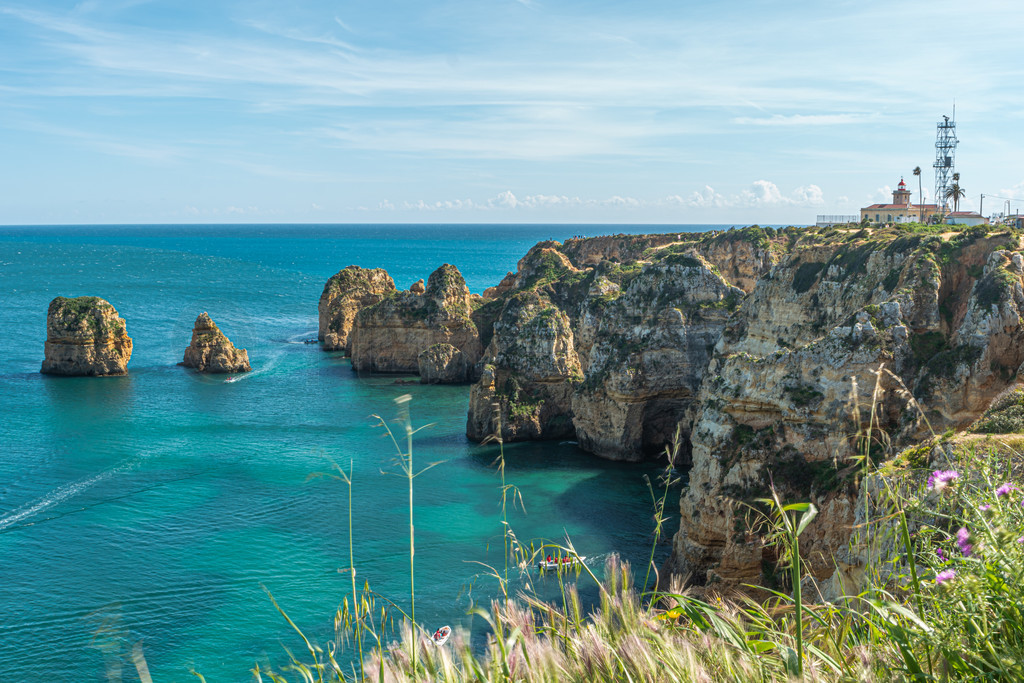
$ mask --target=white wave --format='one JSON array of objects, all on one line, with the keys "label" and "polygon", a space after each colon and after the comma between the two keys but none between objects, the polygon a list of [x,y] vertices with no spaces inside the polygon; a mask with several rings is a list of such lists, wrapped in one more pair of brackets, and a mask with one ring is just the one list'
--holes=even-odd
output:
[{"label": "white wave", "polygon": [[54,506],[68,499],[119,472],[134,465],[134,463],[127,463],[105,471],[88,478],[66,484],[51,491],[37,500],[0,517],[0,530],[1,530]]}]

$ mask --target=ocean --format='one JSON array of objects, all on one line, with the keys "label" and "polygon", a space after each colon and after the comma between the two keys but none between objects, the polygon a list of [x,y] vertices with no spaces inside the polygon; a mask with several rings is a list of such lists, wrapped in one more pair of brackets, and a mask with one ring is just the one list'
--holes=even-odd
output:
[{"label": "ocean", "polygon": [[[194,680],[193,669],[212,681],[248,681],[254,666],[281,668],[304,644],[273,606],[268,592],[312,641],[324,647],[334,639],[333,617],[351,586],[348,573],[348,486],[330,474],[336,464],[352,474],[354,560],[359,581],[403,609],[409,610],[408,487],[377,415],[395,425],[396,398],[407,393],[415,434],[413,449],[415,468],[434,465],[415,480],[416,617],[426,630],[449,624],[482,635],[485,627],[466,612],[499,592],[485,565],[502,567],[501,493],[494,445],[480,446],[464,437],[469,387],[396,384],[396,376],[357,376],[346,358],[304,341],[317,337],[317,301],[327,278],[348,264],[385,268],[403,289],[446,262],[457,265],[474,293],[497,283],[537,241],[581,235],[692,231],[723,226],[353,225],[0,227],[0,602],[0,681],[134,681],[140,653],[155,681]],[[518,488],[523,504],[507,514],[520,541],[570,539],[595,571],[614,552],[643,570],[653,541],[653,505],[644,477],[657,478],[657,466],[606,462],[563,442],[506,445],[507,481]],[[48,303],[56,296],[98,295],[116,306],[135,345],[127,377],[65,378],[40,375]],[[179,367],[195,318],[205,310],[238,347],[247,349],[254,370],[232,384]],[[540,592],[557,590],[550,579],[514,575],[513,590],[529,582]],[[670,528],[655,552],[659,565],[669,553]],[[678,489],[666,508],[677,511]]]}]

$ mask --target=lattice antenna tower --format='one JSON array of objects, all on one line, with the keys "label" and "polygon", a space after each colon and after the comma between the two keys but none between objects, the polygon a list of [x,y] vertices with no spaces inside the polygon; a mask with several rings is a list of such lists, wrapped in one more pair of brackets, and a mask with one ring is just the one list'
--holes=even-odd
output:
[{"label": "lattice antenna tower", "polygon": [[943,121],[937,122],[937,134],[935,146],[936,152],[936,158],[933,166],[935,170],[935,186],[934,201],[937,206],[944,210],[948,208],[945,197],[947,189],[953,184],[953,175],[955,171],[955,153],[958,142],[956,135],[955,108],[953,121],[947,116],[943,116]]}]

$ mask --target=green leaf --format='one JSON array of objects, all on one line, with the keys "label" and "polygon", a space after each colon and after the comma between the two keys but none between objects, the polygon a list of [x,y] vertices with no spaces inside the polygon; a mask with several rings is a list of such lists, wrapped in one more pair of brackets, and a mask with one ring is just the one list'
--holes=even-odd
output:
[{"label": "green leaf", "polygon": [[807,510],[800,520],[794,535],[799,536],[816,516],[818,512],[817,508],[813,504],[807,503]]}]

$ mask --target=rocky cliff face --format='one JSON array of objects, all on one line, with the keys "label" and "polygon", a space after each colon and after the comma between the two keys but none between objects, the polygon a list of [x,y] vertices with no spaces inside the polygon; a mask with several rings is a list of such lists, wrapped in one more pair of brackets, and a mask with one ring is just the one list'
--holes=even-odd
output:
[{"label": "rocky cliff face", "polygon": [[234,373],[249,372],[251,368],[246,349],[238,350],[221,331],[205,311],[196,318],[190,345],[185,349],[183,363],[185,367],[193,368],[204,373]]},{"label": "rocky cliff face", "polygon": [[758,581],[767,553],[757,536],[743,532],[743,504],[765,495],[772,482],[785,498],[812,500],[823,511],[801,539],[815,577],[824,582],[835,569],[833,558],[849,539],[855,511],[857,430],[866,428],[873,397],[879,398],[874,430],[892,441],[875,443],[871,454],[876,460],[929,433],[964,427],[978,417],[997,394],[1015,381],[1024,355],[1024,294],[1018,237],[1008,234],[987,237],[982,229],[946,237],[874,234],[840,244],[817,244],[793,251],[758,282],[721,337],[698,395],[691,437],[693,463],[688,490],[681,500],[682,523],[667,570],[692,576],[696,582],[725,587]]},{"label": "rocky cliff face", "polygon": [[468,381],[481,354],[480,335],[471,317],[475,302],[456,266],[445,264],[431,274],[423,291],[390,292],[374,304],[361,308],[354,317],[349,339],[353,369],[359,371],[400,373],[418,373],[420,369],[420,354],[438,344],[451,346],[462,355],[458,365],[464,372],[452,374],[453,368],[446,366],[445,381]]},{"label": "rocky cliff face", "polygon": [[744,523],[749,503],[767,494],[771,483],[788,499],[813,500],[822,512],[802,538],[813,574],[827,584],[840,548],[848,543],[856,509],[856,431],[866,423],[875,388],[885,396],[876,409],[875,435],[884,432],[891,441],[877,443],[871,455],[879,460],[930,432],[962,427],[976,419],[996,395],[1015,381],[1024,356],[1024,269],[1018,236],[977,229],[943,235],[885,230],[765,230],[754,228],[710,234],[603,238],[537,245],[490,295],[489,305],[501,309],[484,357],[485,372],[471,392],[467,433],[474,439],[500,433],[505,440],[576,437],[583,449],[611,459],[640,459],[663,450],[678,424],[684,441],[679,465],[690,465],[690,484],[681,501],[681,527],[666,569],[719,588],[757,582],[774,556]]},{"label": "rocky cliff face", "polygon": [[484,355],[485,370],[481,380],[471,391],[467,433],[474,440],[498,433],[506,440],[575,437],[583,449],[611,459],[639,460],[661,452],[682,422],[684,443],[695,398],[719,336],[744,297],[744,291],[728,282],[721,271],[739,273],[752,280],[772,265],[765,249],[755,255],[756,246],[728,249],[713,235],[663,235],[610,237],[539,243],[519,262],[517,271],[484,295],[492,297],[487,306],[501,311],[492,327],[493,335]]},{"label": "rocky cliff face", "polygon": [[125,322],[110,303],[98,297],[80,297],[74,298],[56,297],[49,305],[47,315],[47,335],[41,372],[45,374],[84,376],[122,375],[127,373],[127,364],[132,354],[132,339],[127,336]]},{"label": "rocky cliff face", "polygon": [[[858,491],[857,432],[866,428],[871,402],[878,397],[872,434],[886,434],[872,446],[871,457],[879,461],[927,434],[965,426],[977,418],[995,397],[1016,382],[1024,354],[1024,263],[1019,234],[978,228],[942,234],[896,228],[771,230],[752,227],[724,232],[592,238],[536,244],[516,268],[480,299],[452,296],[480,334],[479,381],[471,387],[466,434],[475,440],[498,434],[505,440],[576,438],[583,449],[611,459],[636,460],[660,454],[678,427],[683,441],[679,465],[690,468],[690,483],[680,503],[682,521],[666,571],[689,575],[694,583],[724,587],[756,582],[774,558],[744,519],[749,504],[765,495],[772,483],[785,499],[813,500],[822,512],[800,539],[816,579],[826,585],[854,522]],[[422,338],[412,345],[383,332],[391,325],[409,338],[427,316],[413,293],[402,293],[358,314],[355,329],[373,331],[366,339],[366,358],[387,358],[405,346],[422,350],[446,340]],[[439,347],[420,357],[424,376],[459,362],[451,349]],[[413,356],[403,351],[403,369],[414,369]]]},{"label": "rocky cliff face", "polygon": [[467,432],[471,439],[481,440],[492,434],[501,434],[507,441],[567,437],[573,434],[570,411],[573,386],[583,378],[569,317],[546,297],[533,290],[517,294],[503,305],[500,316],[493,326],[493,335],[486,351],[482,378],[471,390]]},{"label": "rocky cliff face", "polygon": [[375,304],[396,290],[393,280],[383,269],[364,269],[353,265],[345,268],[328,280],[321,295],[319,303],[319,327],[318,336],[325,350],[342,350],[351,353],[349,338],[356,315],[361,309]]}]

